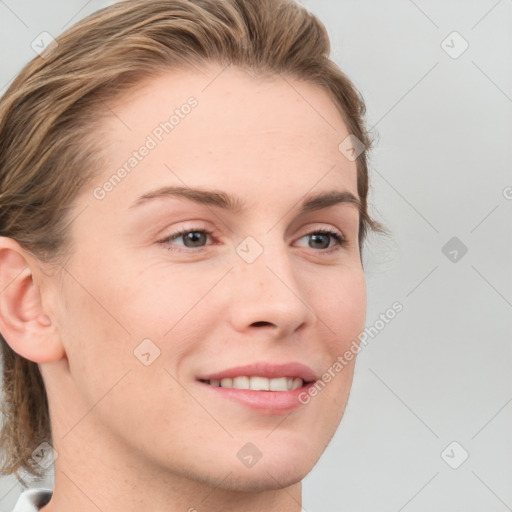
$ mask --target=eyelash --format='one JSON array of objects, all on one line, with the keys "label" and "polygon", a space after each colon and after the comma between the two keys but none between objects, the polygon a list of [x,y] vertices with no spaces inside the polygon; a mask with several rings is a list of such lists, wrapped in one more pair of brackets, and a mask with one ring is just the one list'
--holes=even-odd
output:
[{"label": "eyelash", "polygon": [[[178,249],[169,242],[189,233],[203,233],[210,237],[214,232],[207,229],[188,228],[175,232],[157,243],[167,246],[167,250],[170,250],[187,253],[194,252],[202,252],[208,248],[205,247]],[[347,242],[343,235],[333,229],[325,228],[321,228],[310,232],[303,235],[300,239],[315,234],[330,235],[337,243],[331,248],[322,249],[315,251],[326,254],[334,252],[339,250],[345,246]]]}]

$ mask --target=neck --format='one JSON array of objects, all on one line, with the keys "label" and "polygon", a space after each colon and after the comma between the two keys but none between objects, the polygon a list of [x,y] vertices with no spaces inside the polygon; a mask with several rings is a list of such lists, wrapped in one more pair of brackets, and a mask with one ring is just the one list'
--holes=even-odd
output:
[{"label": "neck", "polygon": [[175,475],[169,474],[150,475],[132,471],[128,471],[126,467],[118,466],[112,471],[105,471],[104,462],[98,465],[93,452],[86,450],[90,463],[83,465],[83,459],[56,463],[54,492],[49,504],[42,508],[42,512],[66,512],[70,510],[77,512],[115,512],[119,511],[128,512],[147,510],[154,512],[262,512],[301,512],[301,483],[282,489],[249,492],[230,489],[236,482],[228,475],[220,479],[217,487]]}]

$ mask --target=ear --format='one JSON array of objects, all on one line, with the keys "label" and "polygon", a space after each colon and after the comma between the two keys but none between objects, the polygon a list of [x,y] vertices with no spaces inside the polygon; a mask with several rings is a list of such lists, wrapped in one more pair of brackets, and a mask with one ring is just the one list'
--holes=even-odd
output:
[{"label": "ear", "polygon": [[42,303],[41,290],[34,280],[34,274],[37,270],[37,260],[29,256],[25,250],[13,239],[6,237],[0,237],[0,332],[13,350],[23,357],[37,363],[46,363],[56,361],[65,356],[65,351],[55,326],[47,312],[43,310]]}]

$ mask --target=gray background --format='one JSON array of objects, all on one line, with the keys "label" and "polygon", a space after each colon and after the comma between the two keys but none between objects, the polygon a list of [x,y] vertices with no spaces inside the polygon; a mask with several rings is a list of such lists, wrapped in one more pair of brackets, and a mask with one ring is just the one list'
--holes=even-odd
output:
[{"label": "gray background", "polygon": [[[428,511],[500,512],[512,509],[512,434],[511,337],[512,327],[512,187],[512,100],[512,1],[370,0],[314,0],[302,2],[324,21],[332,38],[333,57],[361,91],[368,105],[368,122],[380,135],[371,161],[373,214],[391,230],[392,237],[371,237],[365,256],[369,295],[367,325],[371,325],[397,300],[404,309],[372,339],[359,355],[352,394],[341,426],[323,457],[304,483],[304,509],[309,512]],[[0,94],[34,53],[30,44],[44,30],[56,35],[83,16],[112,2],[78,0],[58,1],[0,0]],[[14,476],[0,479],[0,512],[11,510],[21,489]],[[466,40],[470,47],[459,56]],[[467,451],[468,459],[458,467]]]}]

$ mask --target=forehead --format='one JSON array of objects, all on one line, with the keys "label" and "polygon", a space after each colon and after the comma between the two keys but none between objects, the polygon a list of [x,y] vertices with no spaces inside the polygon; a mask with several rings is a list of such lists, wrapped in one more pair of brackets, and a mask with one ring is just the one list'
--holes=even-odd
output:
[{"label": "forehead", "polygon": [[[106,149],[106,178],[124,165],[129,174],[126,180],[134,190],[140,191],[163,182],[189,186],[207,184],[229,185],[240,190],[251,190],[256,181],[282,187],[284,179],[290,188],[298,184],[297,191],[304,193],[321,179],[323,187],[336,185],[357,194],[356,165],[339,151],[338,146],[349,134],[340,114],[325,90],[315,85],[280,75],[258,76],[234,67],[211,66],[200,70],[175,70],[147,80],[108,106],[111,113],[103,124],[102,146]],[[135,154],[145,147],[143,158]],[[125,165],[131,158],[133,166]]]}]

